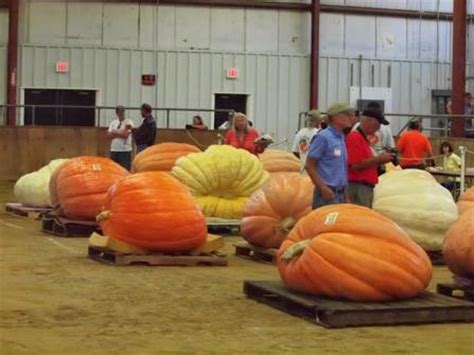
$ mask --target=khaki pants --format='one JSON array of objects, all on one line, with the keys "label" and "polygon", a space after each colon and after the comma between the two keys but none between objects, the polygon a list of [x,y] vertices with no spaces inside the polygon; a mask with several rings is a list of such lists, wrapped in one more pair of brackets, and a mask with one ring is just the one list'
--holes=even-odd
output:
[{"label": "khaki pants", "polygon": [[365,184],[359,183],[349,183],[348,190],[348,195],[351,203],[370,208],[372,207],[373,193],[373,187]]}]

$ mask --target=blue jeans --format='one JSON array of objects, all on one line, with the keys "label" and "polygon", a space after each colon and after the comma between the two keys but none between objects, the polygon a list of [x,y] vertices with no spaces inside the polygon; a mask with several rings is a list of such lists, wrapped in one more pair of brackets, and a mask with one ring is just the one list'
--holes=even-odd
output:
[{"label": "blue jeans", "polygon": [[443,182],[440,184],[451,192],[453,192],[455,190],[460,188],[460,182],[452,181],[453,180],[450,180]]},{"label": "blue jeans", "polygon": [[111,159],[123,167],[127,170],[130,170],[131,156],[131,152],[116,152],[112,151],[110,154]]},{"label": "blue jeans", "polygon": [[147,148],[149,146],[146,144],[138,144],[137,147],[136,152],[137,154]]},{"label": "blue jeans", "polygon": [[334,188],[333,190],[335,193],[335,197],[329,200],[325,200],[322,196],[319,190],[315,189],[313,196],[313,201],[312,206],[313,210],[326,205],[339,204],[341,204],[345,202],[345,192],[344,190],[340,190],[334,191]]}]

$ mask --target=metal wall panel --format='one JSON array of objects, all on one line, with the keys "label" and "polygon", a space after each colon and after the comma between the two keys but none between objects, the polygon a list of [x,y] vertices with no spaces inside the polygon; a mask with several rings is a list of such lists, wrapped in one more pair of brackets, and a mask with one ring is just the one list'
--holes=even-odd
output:
[{"label": "metal wall panel", "polygon": [[[0,81],[0,104],[5,104],[6,102],[6,96],[7,79],[6,81],[7,75],[7,47],[3,45],[0,45],[0,77],[2,78]],[[0,117],[3,117],[2,113],[0,113]]]},{"label": "metal wall panel", "polygon": [[[392,9],[404,9],[422,11],[427,11],[452,12],[453,0],[321,0],[321,4],[337,5],[341,5],[359,7],[383,8]],[[470,13],[474,13],[474,4],[473,0],[468,0],[468,10]]]},{"label": "metal wall panel", "polygon": [[176,12],[176,42],[175,44],[177,48],[206,49],[210,49],[210,13],[211,9],[206,7],[199,7],[195,8],[189,7],[177,7]]},{"label": "metal wall panel", "polygon": [[22,42],[30,44],[46,44],[80,46],[87,45],[133,48],[173,50],[190,49],[229,51],[244,51],[266,53],[309,54],[310,21],[308,13],[286,11],[204,7],[162,5],[158,6],[148,4],[69,0],[23,0],[24,8],[22,20],[25,34]]},{"label": "metal wall panel", "polygon": [[66,36],[67,3],[62,0],[38,0],[36,1],[27,1],[25,8],[25,13],[22,19],[27,19],[26,41],[30,43],[51,44],[64,44]]},{"label": "metal wall panel", "polygon": [[158,36],[156,47],[166,49],[170,49],[175,48],[176,36],[176,7],[172,6],[159,6],[157,12],[158,10],[157,20]]},{"label": "metal wall panel", "polygon": [[85,7],[83,2],[76,0],[74,1],[69,1],[67,5],[66,38],[67,43],[74,45],[100,45],[102,42],[102,21],[104,6],[101,2],[89,3]]},{"label": "metal wall panel", "polygon": [[279,40],[278,52],[285,53],[310,53],[310,44],[308,40],[310,37],[310,13],[294,12],[286,12],[280,11],[278,20],[279,28],[278,40]]},{"label": "metal wall panel", "polygon": [[[323,14],[321,16],[320,53],[324,56],[334,56],[357,57],[361,55],[367,58],[396,59],[438,61],[450,61],[452,48],[452,23],[445,21],[421,20],[353,15]],[[469,59],[474,60],[474,54],[469,54]]]},{"label": "metal wall panel", "polygon": [[407,58],[407,23],[406,19],[394,18],[377,17],[376,22],[376,58],[393,59],[403,59]]},{"label": "metal wall panel", "polygon": [[8,43],[8,9],[3,7],[0,7],[0,45]]},{"label": "metal wall panel", "polygon": [[[349,102],[350,86],[377,87],[392,87],[392,113],[431,113],[431,90],[436,89],[451,89],[451,63],[438,63],[422,61],[378,60],[364,59],[360,60],[354,59],[331,57],[320,57],[320,82],[319,86],[320,94],[319,109],[326,110],[333,102]],[[399,128],[403,122],[397,121],[392,124],[394,132]],[[469,71],[473,71],[474,65],[470,65]]]},{"label": "metal wall panel", "polygon": [[[218,93],[239,93],[251,95],[249,111],[250,117],[261,131],[270,133],[279,140],[290,139],[297,126],[298,113],[307,109],[309,60],[308,56],[288,55],[249,54],[226,52],[133,50],[119,48],[66,47],[22,45],[21,88],[79,88],[99,90],[100,104],[114,106],[118,104],[129,106],[138,106],[145,101],[156,107],[209,108],[213,106],[213,94]],[[170,115],[172,127],[182,127],[191,120],[192,113],[174,113]],[[156,86],[142,86],[140,80],[142,74],[156,74],[158,78]],[[70,71],[66,73],[55,73],[55,63],[60,59],[70,61]],[[240,77],[235,80],[230,80],[225,77],[225,69],[232,66],[239,67]],[[113,110],[101,116],[102,125],[106,125],[113,117]],[[160,127],[165,127],[164,114],[160,114],[158,122]],[[202,113],[204,118],[208,123],[211,118],[210,114]],[[132,118],[138,121],[138,113],[135,111]]]},{"label": "metal wall panel", "polygon": [[344,56],[345,37],[344,33],[345,27],[345,16],[337,14],[321,14],[320,19],[320,51],[323,55],[332,56]]},{"label": "metal wall panel", "polygon": [[245,51],[245,10],[221,9],[216,8],[211,10],[211,28],[210,37],[211,35],[210,43],[211,49],[220,50],[218,49],[225,50]]},{"label": "metal wall panel", "polygon": [[[356,57],[360,55],[372,58],[376,56],[376,18],[373,17],[353,15],[345,16],[345,27],[344,31],[345,50],[344,52],[347,57]],[[329,31],[332,29],[328,28],[325,30]]]},{"label": "metal wall panel", "polygon": [[246,50],[250,52],[277,52],[279,43],[278,38],[278,11],[274,10],[265,11],[263,12],[259,10],[246,10]]},{"label": "metal wall panel", "polygon": [[103,41],[104,45],[124,47],[138,47],[139,22],[139,6],[134,4],[110,3],[104,3],[103,22]]}]

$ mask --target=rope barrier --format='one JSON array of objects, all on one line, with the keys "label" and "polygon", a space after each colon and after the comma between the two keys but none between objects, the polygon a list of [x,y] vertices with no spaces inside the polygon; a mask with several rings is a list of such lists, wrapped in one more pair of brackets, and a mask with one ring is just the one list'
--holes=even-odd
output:
[{"label": "rope barrier", "polygon": [[424,161],[428,161],[444,157],[444,155],[437,155],[428,158],[422,157],[424,158],[406,158],[400,157],[400,160],[407,161],[418,161],[422,160]]},{"label": "rope barrier", "polygon": [[284,139],[283,141],[275,143],[270,144],[269,147],[273,147],[278,146],[285,144],[286,144],[288,143],[288,139]]}]

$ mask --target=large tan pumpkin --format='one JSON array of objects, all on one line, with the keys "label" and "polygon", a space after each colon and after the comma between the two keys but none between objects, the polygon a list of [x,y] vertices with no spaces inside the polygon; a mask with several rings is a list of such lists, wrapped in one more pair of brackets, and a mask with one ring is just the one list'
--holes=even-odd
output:
[{"label": "large tan pumpkin", "polygon": [[273,149],[267,149],[265,152],[259,155],[260,160],[265,170],[271,173],[294,172],[299,173],[301,169],[300,160],[293,155],[293,154],[286,151]]},{"label": "large tan pumpkin", "polygon": [[443,247],[443,256],[446,263],[450,270],[456,275],[464,277],[474,278],[474,209],[469,209],[462,214],[459,218],[449,229],[446,235]]},{"label": "large tan pumpkin", "polygon": [[474,209],[474,187],[471,187],[461,195],[457,203],[458,209],[460,214],[462,214],[469,209]]},{"label": "large tan pumpkin", "polygon": [[399,171],[394,171],[381,175],[374,191],[373,209],[391,219],[407,232],[412,239],[426,250],[433,251],[441,251],[444,237],[448,229],[458,219],[458,213],[456,205],[450,192],[440,185],[428,172],[414,169],[407,169]]},{"label": "large tan pumpkin", "polygon": [[275,174],[257,191],[250,197],[245,206],[243,213],[243,218],[241,224],[241,235],[251,244],[267,248],[279,248],[281,244],[298,220],[311,211],[311,206],[314,187],[310,179],[297,174]]},{"label": "large tan pumpkin", "polygon": [[201,152],[196,146],[182,143],[171,143],[163,143],[151,146],[136,155],[134,159],[132,169],[134,172],[157,171],[170,172],[178,158],[185,156],[191,153]]}]

